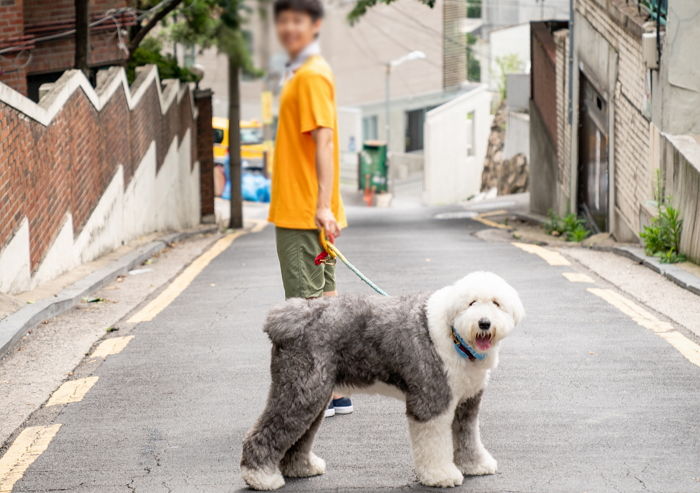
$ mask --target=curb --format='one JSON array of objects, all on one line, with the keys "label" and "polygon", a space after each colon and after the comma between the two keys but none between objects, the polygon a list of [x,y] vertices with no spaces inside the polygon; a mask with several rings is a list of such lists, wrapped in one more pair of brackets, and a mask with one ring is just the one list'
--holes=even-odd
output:
[{"label": "curb", "polygon": [[30,329],[43,321],[61,314],[78,304],[82,298],[107,284],[135,267],[173,243],[200,234],[216,233],[218,229],[213,226],[196,230],[169,234],[140,247],[109,264],[70,285],[53,297],[43,299],[28,305],[0,320],[0,358],[4,357]]},{"label": "curb", "polygon": [[[631,246],[588,246],[584,245],[583,248],[588,248],[599,251],[611,252],[617,255],[628,258],[661,275],[674,283],[680,287],[700,296],[700,278],[673,264],[664,264],[654,257],[647,256],[642,248]],[[540,224],[543,224],[546,218],[537,214],[518,212],[512,214],[521,219]]]},{"label": "curb", "polygon": [[675,265],[662,263],[655,258],[647,256],[641,248],[635,247],[612,247],[607,249],[616,254],[638,262],[644,266],[652,270],[673,282],[679,286],[700,296],[700,278]]}]

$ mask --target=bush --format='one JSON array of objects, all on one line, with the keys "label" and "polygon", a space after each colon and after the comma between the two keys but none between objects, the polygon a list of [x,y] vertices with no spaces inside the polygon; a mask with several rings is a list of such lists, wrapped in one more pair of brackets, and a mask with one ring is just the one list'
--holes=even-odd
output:
[{"label": "bush", "polygon": [[548,213],[549,220],[544,224],[545,231],[552,236],[563,237],[568,241],[575,242],[581,242],[589,236],[591,232],[585,227],[585,222],[574,214],[570,213],[563,217],[559,216],[551,210]]},{"label": "bush", "polygon": [[650,225],[645,227],[640,235],[644,243],[645,252],[649,255],[658,257],[662,263],[673,263],[685,261],[686,257],[680,253],[680,241],[683,221],[680,217],[680,212],[676,209],[663,203],[659,205],[659,215],[651,219]]},{"label": "bush", "polygon": [[152,38],[146,38],[134,52],[127,65],[127,77],[130,84],[136,79],[136,68],[140,66],[152,64],[157,66],[161,80],[166,79],[178,79],[183,82],[195,82],[199,79],[192,71],[187,68],[180,66],[175,58],[171,55],[164,55],[161,53],[162,45],[158,39]]}]

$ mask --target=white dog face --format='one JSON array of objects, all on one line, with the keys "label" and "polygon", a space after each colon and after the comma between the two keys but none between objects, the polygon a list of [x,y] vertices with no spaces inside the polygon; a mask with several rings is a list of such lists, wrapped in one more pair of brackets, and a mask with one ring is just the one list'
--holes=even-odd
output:
[{"label": "white dog face", "polygon": [[509,334],[512,330],[524,317],[524,308],[517,292],[505,281],[497,275],[489,272],[475,272],[468,275],[450,287],[453,291],[452,301],[453,305],[452,324],[460,336],[480,352],[485,352]]}]

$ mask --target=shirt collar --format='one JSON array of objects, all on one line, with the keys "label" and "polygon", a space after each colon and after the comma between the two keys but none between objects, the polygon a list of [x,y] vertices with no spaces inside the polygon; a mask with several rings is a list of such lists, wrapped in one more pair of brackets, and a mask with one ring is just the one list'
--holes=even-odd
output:
[{"label": "shirt collar", "polygon": [[321,52],[319,40],[314,40],[301,51],[295,58],[288,61],[285,65],[285,75],[283,79],[283,83],[290,79],[299,68],[312,56],[320,55]]}]

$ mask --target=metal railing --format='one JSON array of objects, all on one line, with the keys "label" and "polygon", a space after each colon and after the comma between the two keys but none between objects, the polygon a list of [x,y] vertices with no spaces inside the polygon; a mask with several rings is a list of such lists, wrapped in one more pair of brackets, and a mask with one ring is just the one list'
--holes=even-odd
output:
[{"label": "metal railing", "polygon": [[656,21],[665,26],[666,22],[668,9],[668,0],[626,0],[627,3],[636,5],[639,15],[648,15],[650,20]]}]

